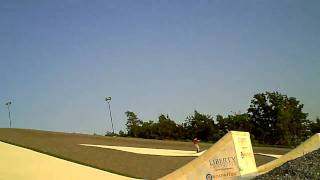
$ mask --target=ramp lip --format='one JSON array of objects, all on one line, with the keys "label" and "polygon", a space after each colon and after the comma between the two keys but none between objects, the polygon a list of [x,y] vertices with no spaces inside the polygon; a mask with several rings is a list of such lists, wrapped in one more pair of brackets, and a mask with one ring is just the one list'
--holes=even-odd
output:
[{"label": "ramp lip", "polygon": [[320,133],[316,133],[308,139],[306,140],[298,146],[287,153],[281,156],[281,157],[262,165],[258,167],[258,172],[262,174],[263,174],[272,170],[273,169],[278,167],[289,161],[300,157],[308,153],[320,148]]}]

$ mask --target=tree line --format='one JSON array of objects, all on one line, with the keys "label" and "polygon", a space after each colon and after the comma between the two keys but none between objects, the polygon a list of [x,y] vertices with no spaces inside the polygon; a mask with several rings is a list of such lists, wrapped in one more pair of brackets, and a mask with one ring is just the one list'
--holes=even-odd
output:
[{"label": "tree line", "polygon": [[320,132],[320,120],[318,117],[315,122],[307,119],[308,114],[303,111],[303,104],[294,97],[289,97],[278,92],[266,92],[253,95],[250,105],[245,113],[234,113],[225,117],[219,114],[214,117],[210,115],[201,113],[196,110],[191,115],[187,116],[184,122],[180,124],[176,123],[168,114],[161,114],[156,121],[144,121],[139,118],[136,113],[129,111],[125,112],[127,118],[126,127],[127,132],[120,131],[118,135],[125,136],[152,139],[190,140],[196,137],[204,141],[208,141],[215,142],[228,132],[232,130],[239,131],[245,131],[250,132],[253,143],[279,145],[286,145],[293,146],[297,145],[315,133]]}]

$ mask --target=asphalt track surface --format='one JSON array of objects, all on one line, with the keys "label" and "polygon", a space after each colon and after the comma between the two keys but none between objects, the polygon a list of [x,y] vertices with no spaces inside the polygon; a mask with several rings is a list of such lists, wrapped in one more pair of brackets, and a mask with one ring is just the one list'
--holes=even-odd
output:
[{"label": "asphalt track surface", "polygon": [[[70,133],[63,133],[43,131],[19,129],[0,129],[0,141],[6,142],[47,154],[71,161],[101,169],[110,172],[131,177],[154,179],[161,177],[181,167],[196,157],[197,156],[189,157],[164,156],[133,153],[114,149],[102,148],[96,148],[78,145],[81,144],[87,144],[111,146],[122,146],[139,148],[167,149],[189,151],[194,151],[194,148],[191,142],[184,142],[160,140],[153,140],[133,138],[110,137],[98,136]],[[254,147],[254,153],[260,153],[282,155],[289,151],[289,149],[266,147]],[[258,166],[276,158],[263,155],[255,154],[255,159]],[[205,143],[200,144],[202,150],[208,149],[213,144]]]}]

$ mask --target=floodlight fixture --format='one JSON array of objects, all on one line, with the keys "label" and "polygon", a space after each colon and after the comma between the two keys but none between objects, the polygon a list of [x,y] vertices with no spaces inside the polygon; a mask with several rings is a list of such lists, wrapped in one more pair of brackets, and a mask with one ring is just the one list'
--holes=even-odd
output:
[{"label": "floodlight fixture", "polygon": [[106,96],[105,101],[110,102],[112,98],[111,97],[107,97]]}]

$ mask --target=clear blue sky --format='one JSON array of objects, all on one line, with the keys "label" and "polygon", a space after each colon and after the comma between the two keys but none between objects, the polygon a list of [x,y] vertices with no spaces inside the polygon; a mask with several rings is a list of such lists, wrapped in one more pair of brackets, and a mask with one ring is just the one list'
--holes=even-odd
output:
[{"label": "clear blue sky", "polygon": [[226,115],[236,111],[246,112],[253,94],[268,91],[276,91],[295,97],[305,105],[304,111],[308,113],[311,120],[320,115],[320,0],[300,1],[293,0],[197,1],[140,1],[69,0],[59,1],[31,0],[27,1],[1,0],[0,7],[0,127],[8,127],[7,109],[3,104],[9,100],[13,101],[12,109],[14,122],[14,127],[74,132],[100,133],[112,129],[103,97],[112,96],[111,107],[116,131],[124,129],[126,120],[124,112],[128,110],[135,111],[142,120],[156,120],[160,113],[167,113],[179,124],[196,109],[202,113]]}]

